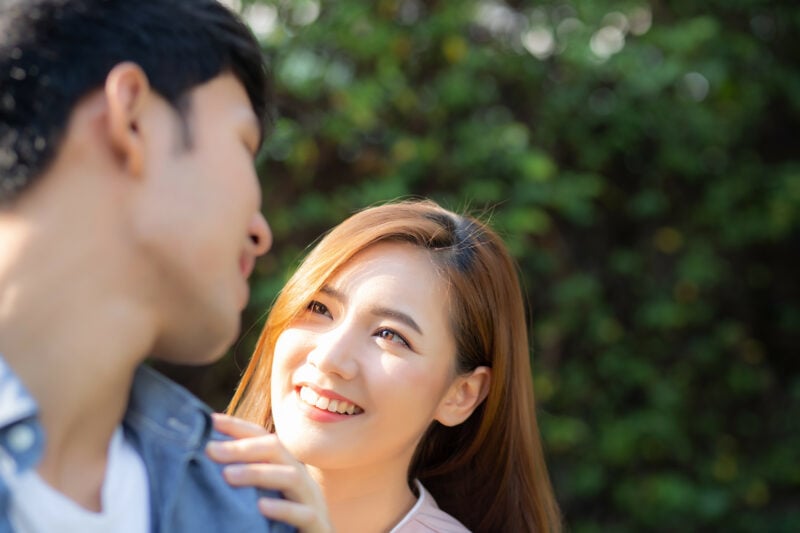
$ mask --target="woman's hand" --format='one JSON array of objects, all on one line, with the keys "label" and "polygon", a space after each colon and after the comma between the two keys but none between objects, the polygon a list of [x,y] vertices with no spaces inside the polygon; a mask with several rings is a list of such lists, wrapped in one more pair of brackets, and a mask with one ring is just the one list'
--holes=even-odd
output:
[{"label": "woman's hand", "polygon": [[227,465],[223,471],[226,481],[233,486],[253,486],[265,489],[281,491],[286,499],[260,498],[258,504],[260,512],[269,518],[293,525],[302,533],[333,533],[322,490],[311,477],[305,467],[290,454],[274,434],[269,433],[262,427],[231,416],[214,413],[213,420],[215,429],[236,439],[232,441],[212,441],[207,446],[207,454],[218,463],[240,463]]}]

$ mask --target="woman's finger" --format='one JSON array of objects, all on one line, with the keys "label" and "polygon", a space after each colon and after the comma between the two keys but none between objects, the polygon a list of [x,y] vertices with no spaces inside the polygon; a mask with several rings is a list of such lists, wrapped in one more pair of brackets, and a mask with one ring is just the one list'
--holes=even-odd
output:
[{"label": "woman's finger", "polygon": [[290,501],[271,498],[260,498],[258,501],[258,506],[261,513],[274,520],[284,522],[294,526],[302,533],[332,533],[333,529],[326,516],[322,516],[311,507],[298,503]]},{"label": "woman's finger", "polygon": [[210,441],[206,447],[207,454],[215,461],[223,463],[241,462],[246,463],[257,463],[261,462],[285,464],[296,464],[297,462],[294,458],[282,445],[273,433],[260,436],[230,441]]},{"label": "woman's finger", "polygon": [[[235,486],[254,486],[264,489],[278,490],[284,494],[285,500],[267,499],[258,505],[264,515],[295,525],[301,533],[328,533],[332,531],[323,494],[303,464],[296,460],[280,442],[275,434],[261,434],[262,428],[258,427],[260,435],[231,441],[213,441],[208,443],[207,452],[210,457],[219,463],[236,463],[225,466],[223,474],[227,482]],[[229,417],[219,417],[220,425],[227,429],[232,427],[233,433],[248,433],[248,424]]]},{"label": "woman's finger", "polygon": [[220,413],[212,413],[212,419],[214,428],[218,431],[234,438],[245,438],[258,436],[267,434],[267,430],[263,427],[257,424],[240,419],[235,417]]},{"label": "woman's finger", "polygon": [[306,479],[307,475],[301,465],[294,466],[271,464],[237,464],[226,466],[223,471],[224,478],[233,486],[253,486],[280,491],[290,500],[301,502],[306,502],[313,499],[315,495],[311,489],[313,481]]}]

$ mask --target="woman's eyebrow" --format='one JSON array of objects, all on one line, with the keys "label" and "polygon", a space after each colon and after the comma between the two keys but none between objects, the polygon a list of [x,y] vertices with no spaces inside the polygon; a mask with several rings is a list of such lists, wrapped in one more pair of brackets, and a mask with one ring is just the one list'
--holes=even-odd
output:
[{"label": "woman's eyebrow", "polygon": [[381,317],[394,319],[404,323],[421,335],[424,335],[420,327],[412,317],[405,313],[394,309],[383,307],[374,307],[369,310],[373,315]]},{"label": "woman's eyebrow", "polygon": [[328,285],[324,285],[324,286],[320,288],[319,292],[331,297],[342,303],[346,303],[347,299],[345,295],[341,292]]},{"label": "woman's eyebrow", "polygon": [[[414,319],[408,314],[398,310],[386,307],[376,306],[369,309],[371,314],[380,317],[394,319],[399,321],[407,325],[421,335],[424,335],[423,331]],[[320,292],[342,303],[347,303],[347,298],[345,294],[328,285],[324,285],[320,290]]]}]

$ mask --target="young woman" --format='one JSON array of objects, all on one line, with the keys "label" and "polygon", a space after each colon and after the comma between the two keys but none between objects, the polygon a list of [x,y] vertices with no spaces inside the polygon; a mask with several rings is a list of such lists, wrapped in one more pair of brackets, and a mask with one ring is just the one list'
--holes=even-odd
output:
[{"label": "young woman", "polygon": [[545,465],[535,414],[524,305],[514,263],[498,236],[479,221],[447,211],[430,201],[388,204],[363,210],[336,227],[313,249],[278,297],[228,411],[278,436],[258,437],[258,431],[229,417],[217,417],[217,427],[238,437],[257,437],[223,444],[209,453],[220,461],[255,463],[228,467],[226,474],[232,483],[282,489],[289,501],[268,501],[262,512],[293,521],[304,531],[323,530],[326,520],[323,497],[333,525],[338,532],[560,531],[559,516]]}]

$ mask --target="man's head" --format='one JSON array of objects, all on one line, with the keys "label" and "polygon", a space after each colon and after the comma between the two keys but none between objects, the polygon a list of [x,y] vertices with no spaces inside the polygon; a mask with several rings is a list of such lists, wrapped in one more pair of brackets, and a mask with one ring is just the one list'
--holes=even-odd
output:
[{"label": "man's head", "polygon": [[[35,182],[53,160],[59,148],[73,108],[88,92],[102,87],[111,68],[122,62],[134,62],[144,71],[151,87],[182,115],[189,113],[188,91],[226,71],[233,74],[245,89],[254,112],[263,126],[268,116],[268,85],[258,44],[246,26],[215,0],[1,0],[0,5],[0,206],[11,202]],[[185,143],[191,146],[191,131],[184,129]]]},{"label": "man's head", "polygon": [[[63,285],[79,279],[82,292],[94,291],[95,305],[110,307],[107,313],[131,330],[134,322],[147,331],[139,336],[149,354],[175,362],[202,363],[216,359],[235,339],[248,292],[246,281],[255,259],[271,246],[270,231],[260,211],[261,193],[253,162],[263,136],[268,104],[267,81],[259,45],[246,25],[215,0],[0,0],[0,237],[12,244],[17,228],[38,228],[22,235],[30,252],[12,251],[7,275],[33,277],[43,256],[56,258],[40,276],[56,276]],[[83,294],[61,295],[59,302],[77,298],[87,301]],[[30,287],[42,284],[30,278]]]}]

